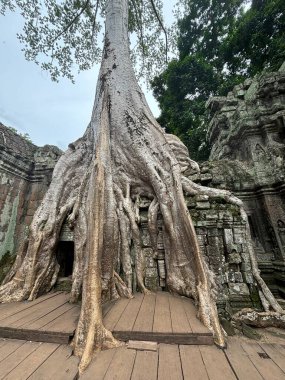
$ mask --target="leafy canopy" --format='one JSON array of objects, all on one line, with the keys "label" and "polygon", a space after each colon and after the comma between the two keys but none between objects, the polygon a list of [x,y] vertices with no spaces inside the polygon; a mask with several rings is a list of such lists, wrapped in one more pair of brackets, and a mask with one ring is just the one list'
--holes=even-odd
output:
[{"label": "leafy canopy", "polygon": [[224,73],[222,72],[224,64],[221,52],[223,44],[233,27],[238,13],[242,10],[243,0],[230,0],[222,2],[217,0],[198,0],[192,1],[182,0],[183,10],[178,13],[177,31],[178,59],[174,59],[163,73],[152,81],[152,86],[155,96],[159,103],[162,112],[159,121],[165,128],[167,132],[177,134],[188,147],[191,157],[198,161],[206,160],[209,155],[209,147],[206,141],[207,117],[205,113],[205,103],[210,95],[217,95],[224,82]]},{"label": "leafy canopy", "polygon": [[162,74],[152,81],[153,91],[162,111],[159,121],[168,132],[177,134],[188,147],[191,157],[199,161],[208,159],[209,151],[206,140],[206,134],[208,121],[205,106],[207,99],[214,95],[226,95],[234,86],[249,77],[259,73],[264,70],[277,70],[285,59],[285,0],[253,0],[252,2],[240,0],[221,1],[217,0],[182,0],[183,11],[178,14],[177,31],[178,58],[173,60]]},{"label": "leafy canopy", "polygon": [[264,70],[271,71],[278,70],[285,60],[285,0],[253,0],[250,8],[236,21],[235,26],[225,42],[223,49],[224,60],[227,64],[232,75],[240,73],[247,77],[260,73]]},{"label": "leafy canopy", "polygon": [[[62,76],[74,80],[73,72],[76,67],[79,71],[89,69],[101,60],[102,52],[103,28],[106,0],[1,0],[0,11],[3,16],[10,11],[18,11],[24,19],[24,25],[23,30],[18,36],[23,45],[23,49],[27,60],[36,62],[43,69],[49,72],[53,80],[57,81]],[[130,0],[129,23],[132,45],[132,58],[140,64],[137,72],[147,77],[158,73],[159,67],[163,66],[165,61],[165,40],[162,13],[162,0]]]}]

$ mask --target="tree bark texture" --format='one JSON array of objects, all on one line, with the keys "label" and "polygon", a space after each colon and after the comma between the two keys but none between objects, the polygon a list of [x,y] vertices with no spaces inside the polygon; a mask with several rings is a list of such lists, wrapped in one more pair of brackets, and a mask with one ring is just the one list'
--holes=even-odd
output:
[{"label": "tree bark texture", "polygon": [[[193,298],[197,302],[199,319],[213,332],[217,344],[223,347],[225,343],[224,333],[220,327],[216,305],[216,286],[214,276],[200,251],[193,224],[184,199],[184,194],[206,194],[212,197],[224,197],[227,201],[241,206],[241,202],[228,192],[201,187],[182,174],[190,167],[198,167],[189,157],[187,149],[175,136],[167,135],[157,123],[150,110],[135,77],[129,54],[128,23],[128,0],[109,0],[107,4],[106,19],[105,44],[91,121],[83,137],[72,144],[56,165],[50,187],[32,222],[29,238],[19,253],[15,264],[0,291],[0,302],[30,300],[50,290],[55,283],[59,269],[55,254],[62,225],[67,220],[74,231],[75,257],[72,282],[71,302],[76,302],[82,292],[82,304],[80,317],[73,344],[75,353],[81,356],[80,371],[84,370],[92,358],[93,353],[103,348],[115,346],[119,344],[103,325],[101,305],[103,301],[123,296],[132,297],[132,269],[130,253],[130,241],[135,252],[135,273],[139,291],[149,293],[144,284],[144,264],[139,229],[138,203],[141,196],[151,199],[148,216],[149,230],[154,253],[157,249],[157,216],[159,211],[163,220],[163,236],[166,254],[167,286],[171,292]],[[274,298],[263,282],[261,287],[270,303]],[[261,278],[253,258],[256,278]]]}]

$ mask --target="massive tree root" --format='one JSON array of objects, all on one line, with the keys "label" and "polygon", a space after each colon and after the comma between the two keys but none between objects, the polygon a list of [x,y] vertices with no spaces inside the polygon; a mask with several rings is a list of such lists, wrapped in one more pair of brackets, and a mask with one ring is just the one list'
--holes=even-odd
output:
[{"label": "massive tree root", "polygon": [[[135,254],[135,275],[138,289],[145,293],[149,292],[144,283],[144,259],[140,242],[138,205],[140,197],[148,198],[151,202],[148,213],[148,223],[153,252],[157,252],[157,216],[159,211],[163,221],[163,237],[166,257],[167,285],[169,291],[193,298],[199,306],[199,318],[213,332],[217,345],[225,347],[224,334],[220,326],[216,305],[216,286],[214,276],[201,253],[191,218],[184,199],[184,193],[197,194],[206,194],[210,197],[222,197],[229,202],[240,205],[240,201],[228,192],[201,187],[188,179],[185,174],[190,170],[198,170],[198,166],[190,159],[186,148],[176,137],[165,134],[152,115],[134,76],[129,57],[127,26],[128,9],[126,0],[108,0],[105,45],[91,122],[84,136],[69,146],[67,151],[60,159],[54,171],[52,182],[42,203],[34,216],[28,240],[19,254],[15,264],[5,283],[0,289],[0,301],[5,302],[32,299],[51,289],[57,279],[58,267],[55,254],[62,225],[66,220],[74,230],[75,258],[72,281],[71,302],[76,302],[82,292],[82,304],[80,317],[73,344],[75,353],[81,356],[80,371],[84,370],[97,350],[119,344],[103,326],[101,302],[122,296],[131,297],[133,289],[133,269],[130,253],[131,243]],[[276,311],[280,311],[260,278],[254,259],[252,259],[254,274],[266,299]]]}]

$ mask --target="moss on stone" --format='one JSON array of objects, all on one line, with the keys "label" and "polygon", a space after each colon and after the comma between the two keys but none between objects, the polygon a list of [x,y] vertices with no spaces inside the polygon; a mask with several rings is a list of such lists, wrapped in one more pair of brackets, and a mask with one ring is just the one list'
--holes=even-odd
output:
[{"label": "moss on stone", "polygon": [[16,196],[14,200],[11,209],[10,207],[10,203],[6,201],[6,204],[4,208],[3,213],[1,217],[3,221],[2,222],[2,228],[6,221],[9,221],[7,231],[4,236],[6,237],[0,247],[0,257],[4,257],[2,256],[6,254],[6,252],[11,252],[13,253],[15,247],[15,243],[14,240],[17,220],[17,216],[19,203],[19,196]]},{"label": "moss on stone", "polygon": [[10,254],[9,250],[8,252],[5,253],[0,260],[0,284],[2,283],[7,274],[11,268],[15,260],[15,256]]},{"label": "moss on stone", "polygon": [[253,303],[253,307],[259,310],[262,310],[262,307],[258,291],[256,287],[254,285],[251,289],[250,293],[252,302]]},{"label": "moss on stone", "polygon": [[215,197],[213,204],[214,203],[219,204],[223,204],[227,203],[225,199],[222,197]]},{"label": "moss on stone", "polygon": [[262,337],[255,329],[243,323],[242,324],[242,332],[244,335],[250,339],[256,340],[260,340]]},{"label": "moss on stone", "polygon": [[231,321],[228,320],[224,318],[220,318],[220,321],[224,330],[225,330],[228,336],[234,336],[235,334],[235,329],[231,322]]},{"label": "moss on stone", "polygon": [[228,208],[229,211],[231,212],[233,217],[240,217],[240,211],[238,207],[233,205],[230,205]]},{"label": "moss on stone", "polygon": [[72,281],[71,277],[63,277],[58,279],[55,286],[55,290],[60,291],[71,292],[72,285]]}]

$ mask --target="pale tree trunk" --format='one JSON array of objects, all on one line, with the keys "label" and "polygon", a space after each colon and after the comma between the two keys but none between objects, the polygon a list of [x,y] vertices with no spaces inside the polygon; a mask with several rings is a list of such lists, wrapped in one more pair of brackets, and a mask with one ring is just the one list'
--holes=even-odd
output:
[{"label": "pale tree trunk", "polygon": [[[16,300],[31,299],[51,289],[57,278],[58,268],[55,253],[63,221],[67,220],[74,230],[75,256],[72,282],[71,301],[75,303],[82,292],[82,304],[80,317],[73,344],[75,353],[81,356],[80,371],[84,370],[92,358],[93,353],[103,348],[115,346],[119,344],[103,325],[101,302],[121,296],[132,297],[132,270],[130,255],[130,240],[135,252],[135,273],[139,291],[149,293],[144,284],[144,260],[141,245],[138,218],[138,201],[142,195],[150,200],[148,221],[153,251],[157,251],[157,214],[161,213],[163,221],[163,235],[166,255],[167,285],[169,291],[193,298],[199,306],[199,318],[213,333],[217,344],[223,347],[225,343],[223,332],[219,323],[216,305],[216,286],[214,277],[200,251],[193,224],[185,203],[183,190],[191,194],[205,193],[211,196],[222,196],[231,203],[240,204],[230,193],[200,187],[183,176],[183,171],[190,166],[198,166],[189,158],[187,148],[174,136],[166,135],[153,116],[135,77],[129,54],[128,25],[128,0],[109,0],[107,4],[105,43],[91,122],[84,136],[69,147],[56,166],[50,187],[41,205],[34,216],[28,241],[23,248],[6,282],[0,289],[0,301],[7,302]],[[119,262],[121,278],[117,272]]]}]

